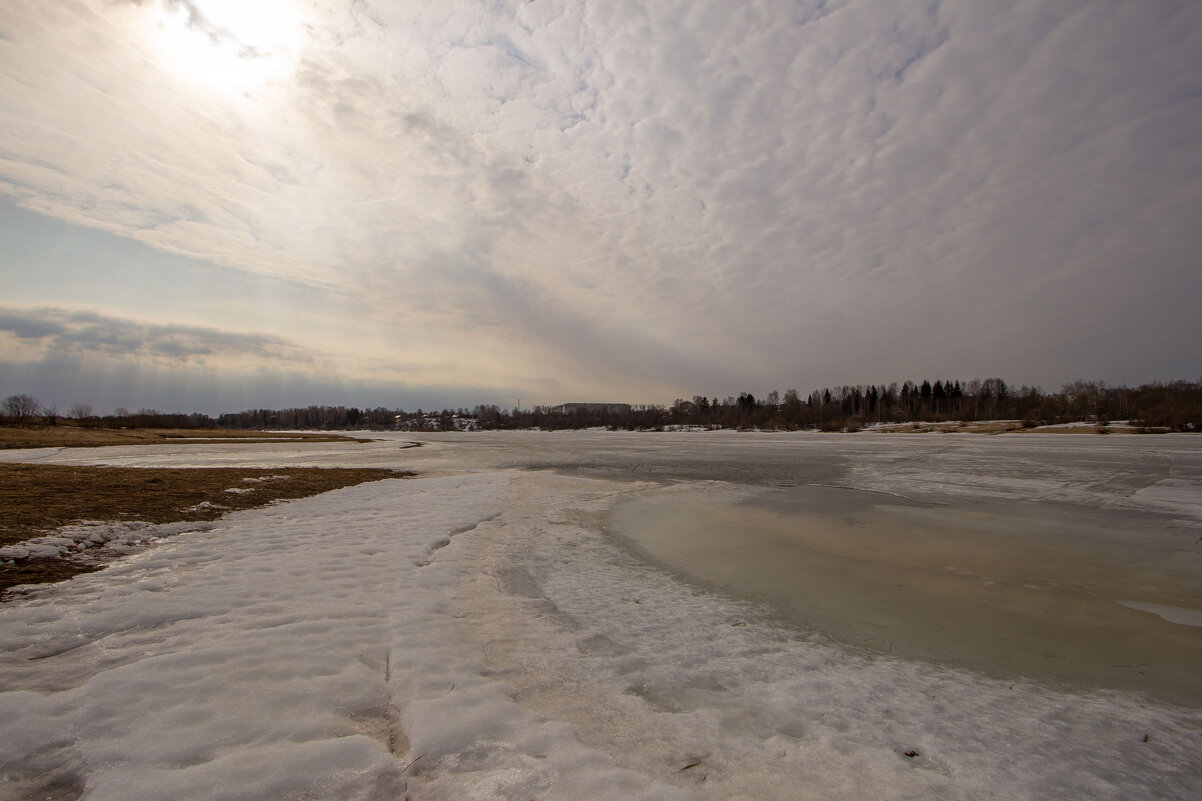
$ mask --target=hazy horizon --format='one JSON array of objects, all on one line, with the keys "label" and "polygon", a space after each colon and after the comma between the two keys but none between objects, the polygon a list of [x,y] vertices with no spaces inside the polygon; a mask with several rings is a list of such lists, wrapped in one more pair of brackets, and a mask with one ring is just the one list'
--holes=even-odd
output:
[{"label": "hazy horizon", "polygon": [[317,404],[419,408],[599,401],[670,404],[674,398],[914,380],[997,378],[1050,391],[1078,378],[1119,384],[1198,379],[1202,368],[1202,134],[1202,5],[1188,2],[832,2],[423,3],[200,0],[82,0],[43,5],[0,0],[0,397],[26,392],[64,410],[74,403],[208,413]]}]

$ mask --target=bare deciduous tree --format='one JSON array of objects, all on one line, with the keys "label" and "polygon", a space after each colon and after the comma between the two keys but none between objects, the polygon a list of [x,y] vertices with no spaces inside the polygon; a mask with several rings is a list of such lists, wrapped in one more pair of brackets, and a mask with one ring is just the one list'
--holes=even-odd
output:
[{"label": "bare deciduous tree", "polygon": [[37,399],[27,394],[11,395],[3,401],[4,414],[18,422],[23,422],[38,415],[41,409],[41,404]]}]

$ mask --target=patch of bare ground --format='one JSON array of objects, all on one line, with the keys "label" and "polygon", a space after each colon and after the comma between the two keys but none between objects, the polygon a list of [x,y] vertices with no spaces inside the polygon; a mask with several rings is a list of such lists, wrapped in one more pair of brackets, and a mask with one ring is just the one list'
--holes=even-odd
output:
[{"label": "patch of bare ground", "polygon": [[119,445],[176,444],[209,444],[224,443],[237,444],[257,441],[320,442],[367,442],[371,440],[324,433],[294,433],[217,429],[189,429],[95,428],[64,424],[60,425],[0,426],[0,449],[55,447],[95,447]]},{"label": "patch of bare ground", "polygon": [[946,422],[922,422],[890,424],[882,425],[874,430],[886,433],[962,433],[993,434],[1004,433],[1022,429],[1022,423],[1018,421],[995,421],[973,422],[950,421]]},{"label": "patch of bare ground", "polygon": [[[0,546],[13,545],[36,537],[54,534],[57,528],[87,521],[161,523],[216,520],[230,511],[260,507],[276,501],[305,497],[365,482],[414,475],[400,470],[366,468],[141,468],[13,464],[0,464]],[[32,557],[0,561],[0,592],[16,585],[60,581],[80,573],[99,569],[97,564],[72,558]]]},{"label": "patch of bare ground", "polygon": [[1168,433],[1168,429],[1158,429],[1138,428],[1123,426],[1108,426],[1100,425],[1056,426],[1046,426],[1023,428],[1019,430],[1024,433],[1057,434],[1070,434],[1079,435],[1102,434],[1164,433]]},{"label": "patch of bare ground", "polygon": [[884,433],[961,433],[984,434],[1024,433],[1083,434],[1112,434],[1149,433],[1145,430],[1128,427],[1097,425],[1065,426],[1046,426],[1032,425],[1022,421],[1005,420],[1001,421],[965,422],[954,421],[946,422],[925,422],[884,424],[872,430]]}]

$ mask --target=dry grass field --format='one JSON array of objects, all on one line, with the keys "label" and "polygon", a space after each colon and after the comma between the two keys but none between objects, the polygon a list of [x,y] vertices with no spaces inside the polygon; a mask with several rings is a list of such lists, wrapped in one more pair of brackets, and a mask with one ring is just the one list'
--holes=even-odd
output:
[{"label": "dry grass field", "polygon": [[[217,519],[230,511],[258,507],[275,501],[304,497],[360,483],[411,474],[384,469],[304,468],[130,468],[15,464],[0,464],[0,547],[51,534],[59,527],[85,521],[166,523],[180,521],[204,521]],[[21,584],[63,580],[81,572],[97,569],[95,562],[74,559],[29,557],[0,563],[0,591]]]},{"label": "dry grass field", "polygon": [[290,433],[216,429],[143,429],[139,428],[121,429],[83,427],[69,424],[54,425],[12,426],[0,426],[0,449],[52,447],[97,447],[104,446],[161,444],[186,442],[200,444],[226,443],[237,444],[256,440],[313,442],[354,441],[370,441],[345,436],[323,433]]}]

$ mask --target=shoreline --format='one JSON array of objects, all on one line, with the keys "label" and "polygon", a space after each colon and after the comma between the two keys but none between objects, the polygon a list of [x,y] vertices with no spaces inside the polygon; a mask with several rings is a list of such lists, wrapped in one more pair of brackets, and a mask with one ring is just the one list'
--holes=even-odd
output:
[{"label": "shoreline", "polygon": [[633,429],[602,427],[566,428],[527,428],[467,429],[452,431],[393,429],[358,429],[339,431],[295,430],[191,429],[103,429],[72,426],[0,426],[0,451],[164,445],[233,445],[244,446],[279,443],[298,444],[351,442],[365,444],[395,435],[463,434],[468,435],[539,433],[553,434],[578,433],[649,434],[664,433],[713,434],[722,432],[793,435],[884,434],[972,434],[981,435],[1020,434],[1089,435],[1134,434],[1155,435],[1196,433],[1136,425],[1128,421],[1086,421],[1030,426],[1019,420],[950,421],[872,422],[840,430],[726,427],[668,424],[659,427]]}]

